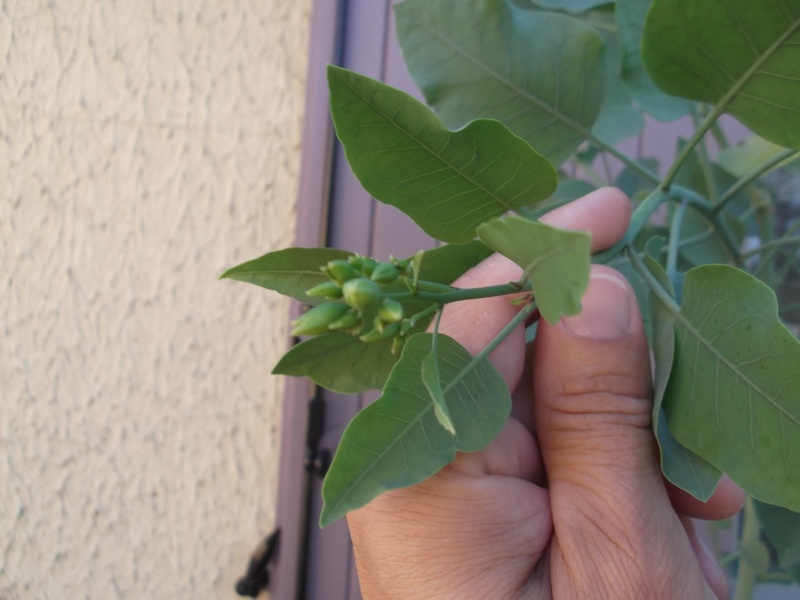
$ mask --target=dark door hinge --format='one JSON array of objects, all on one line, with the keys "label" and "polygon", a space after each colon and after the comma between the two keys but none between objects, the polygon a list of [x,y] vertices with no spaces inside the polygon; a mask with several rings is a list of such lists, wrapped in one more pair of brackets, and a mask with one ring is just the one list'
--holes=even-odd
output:
[{"label": "dark door hinge", "polygon": [[330,465],[331,453],[327,448],[320,448],[319,444],[324,432],[326,413],[326,404],[319,387],[309,402],[309,408],[306,441],[305,469],[310,473],[321,477],[325,475]]},{"label": "dark door hinge", "polygon": [[245,575],[237,581],[235,589],[239,596],[255,598],[263,591],[269,588],[271,569],[271,561],[277,548],[280,537],[280,529],[276,529],[260,543],[251,556]]}]

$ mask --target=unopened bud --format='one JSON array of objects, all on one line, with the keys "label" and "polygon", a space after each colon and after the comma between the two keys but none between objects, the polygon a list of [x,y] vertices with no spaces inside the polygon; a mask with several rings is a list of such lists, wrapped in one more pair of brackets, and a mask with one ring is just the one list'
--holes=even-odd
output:
[{"label": "unopened bud", "polygon": [[361,310],[368,309],[376,305],[381,297],[381,291],[377,284],[371,280],[364,277],[348,280],[343,286],[343,295],[345,302],[352,307]]},{"label": "unopened bud", "polygon": [[368,343],[388,340],[396,336],[400,331],[400,323],[398,322],[384,325],[382,330],[376,328],[361,336],[360,337],[361,340]]},{"label": "unopened bud", "polygon": [[358,276],[358,272],[354,268],[347,260],[340,259],[338,260],[329,261],[323,269],[327,272],[331,279],[342,286],[345,282]]},{"label": "unopened bud", "polygon": [[392,283],[392,282],[396,281],[400,274],[397,268],[393,265],[386,262],[382,262],[377,265],[371,275],[371,279],[377,283],[382,284]]},{"label": "unopened bud", "polygon": [[378,311],[378,316],[384,323],[393,323],[399,321],[403,318],[403,307],[401,303],[391,298],[384,298]]},{"label": "unopened bud", "polygon": [[342,290],[340,285],[332,281],[327,281],[322,283],[321,283],[306,291],[306,295],[313,297],[322,297],[334,300],[342,297]]},{"label": "unopened bud", "polygon": [[341,302],[330,302],[319,305],[313,308],[291,323],[293,327],[289,334],[293,336],[308,335],[318,335],[329,331],[329,325],[342,317],[349,311],[349,306]]}]

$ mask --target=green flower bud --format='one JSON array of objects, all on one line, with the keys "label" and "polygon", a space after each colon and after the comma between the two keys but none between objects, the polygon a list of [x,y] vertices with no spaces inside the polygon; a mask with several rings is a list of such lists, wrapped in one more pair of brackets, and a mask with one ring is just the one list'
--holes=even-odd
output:
[{"label": "green flower bud", "polygon": [[397,354],[397,352],[401,351],[406,341],[406,337],[402,335],[397,335],[393,340],[391,350],[391,354],[393,355]]},{"label": "green flower bud", "polygon": [[362,270],[364,263],[365,257],[360,255],[356,254],[348,257],[348,262],[352,267],[358,271]]},{"label": "green flower bud", "polygon": [[410,262],[406,259],[398,259],[392,256],[390,259],[390,263],[396,267],[401,274],[405,274],[410,266]]},{"label": "green flower bud", "polygon": [[400,274],[397,268],[393,265],[386,262],[382,262],[377,265],[371,275],[371,279],[377,283],[382,284],[392,283],[392,282],[396,281]]},{"label": "green flower bud", "polygon": [[371,276],[378,263],[374,258],[364,257],[362,265],[360,269],[364,276],[369,277]]},{"label": "green flower bud", "polygon": [[348,280],[343,286],[343,294],[345,302],[352,307],[361,310],[368,309],[376,305],[379,301],[382,295],[380,289],[376,283],[369,279],[362,277]]},{"label": "green flower bud", "polygon": [[323,269],[327,272],[331,279],[340,285],[353,278],[358,277],[359,273],[354,268],[347,260],[340,259],[338,260],[329,261]]},{"label": "green flower bud", "polygon": [[362,341],[368,343],[382,341],[390,339],[396,336],[400,330],[400,322],[384,325],[383,330],[374,329],[363,335],[358,338]]},{"label": "green flower bud", "polygon": [[393,323],[399,321],[403,318],[403,307],[401,303],[391,298],[384,298],[378,311],[378,316],[384,323]]},{"label": "green flower bud", "polygon": [[334,300],[342,297],[342,290],[339,284],[332,281],[326,281],[304,292],[309,296],[314,297],[323,297]]},{"label": "green flower bud", "polygon": [[359,315],[351,310],[339,319],[329,325],[329,329],[333,331],[343,330],[348,331],[352,330],[357,333],[363,323],[363,318]]},{"label": "green flower bud", "polygon": [[317,335],[325,333],[329,330],[329,325],[344,316],[349,310],[349,306],[341,302],[330,302],[319,305],[313,308],[291,323],[293,328],[290,332],[291,336],[310,335]]}]

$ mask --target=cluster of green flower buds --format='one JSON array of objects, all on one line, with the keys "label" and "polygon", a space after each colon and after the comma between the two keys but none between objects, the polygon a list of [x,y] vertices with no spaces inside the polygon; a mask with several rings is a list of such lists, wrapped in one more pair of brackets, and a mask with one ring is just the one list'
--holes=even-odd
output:
[{"label": "cluster of green flower buds", "polygon": [[[403,315],[403,306],[397,301],[384,295],[381,286],[393,283],[410,274],[411,266],[409,261],[393,258],[382,263],[368,257],[354,255],[348,258],[329,261],[321,270],[328,275],[328,280],[306,291],[307,296],[324,298],[329,301],[313,308],[292,323],[291,335],[317,335],[333,331],[344,331],[360,337],[363,342],[373,342],[394,339],[393,352],[400,348],[411,325]],[[372,328],[363,334],[365,319],[372,317]]]}]

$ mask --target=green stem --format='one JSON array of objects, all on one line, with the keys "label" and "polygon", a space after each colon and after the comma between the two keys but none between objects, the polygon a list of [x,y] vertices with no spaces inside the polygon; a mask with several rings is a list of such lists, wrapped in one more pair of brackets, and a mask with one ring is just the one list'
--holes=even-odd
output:
[{"label": "green stem", "polygon": [[796,303],[780,307],[780,314],[789,314],[800,310],[800,302]]},{"label": "green stem", "polygon": [[703,120],[680,151],[667,173],[661,182],[660,187],[663,190],[669,190],[678,172],[698,144],[712,127],[721,114],[723,114],[726,103],[720,102]]},{"label": "green stem", "polygon": [[433,314],[442,309],[442,305],[438,304],[434,304],[416,314],[409,318],[409,323],[412,328],[416,325],[416,323],[432,314]]},{"label": "green stem", "polygon": [[[754,275],[758,277],[760,276],[766,267],[772,260],[779,247],[773,247],[769,249],[769,254],[761,259],[758,267],[755,271]],[[788,236],[792,234],[800,228],[800,220],[798,220],[789,227],[785,233],[780,239],[784,239]]]},{"label": "green stem", "polygon": [[614,157],[646,179],[654,183],[659,183],[660,179],[657,173],[652,171],[634,159],[630,157],[612,145],[595,136],[588,132],[585,132],[586,138],[592,143],[596,145],[605,152],[609,153]]},{"label": "green stem", "polygon": [[486,359],[493,350],[518,326],[523,322],[536,306],[535,301],[531,301],[517,313],[511,321],[500,331],[485,348],[475,356],[472,359],[463,370],[459,372],[457,376],[447,384],[443,391],[445,394],[457,384],[461,379],[481,362]]},{"label": "green stem", "polygon": [[800,236],[795,236],[793,237],[783,237],[777,240],[771,242],[765,243],[754,249],[741,254],[741,259],[746,259],[751,256],[759,254],[763,251],[788,245],[800,244]]},{"label": "green stem", "polygon": [[[501,296],[529,290],[529,286],[521,286],[516,283],[509,283],[507,284],[483,287],[462,289],[458,288],[451,288],[447,291],[439,292],[428,292],[424,291],[414,292],[404,292],[388,293],[383,296],[399,301],[417,299],[430,301],[445,304],[453,302],[490,297]],[[421,288],[423,282],[419,282]]]},{"label": "green stem", "polygon": [[627,249],[628,256],[635,269],[645,281],[651,290],[668,311],[675,315],[680,314],[680,307],[670,295],[655,278],[639,256],[633,247],[629,246]]},{"label": "green stem", "polygon": [[722,195],[715,204],[713,208],[713,213],[719,213],[731,199],[735,197],[739,192],[755,180],[769,172],[783,163],[794,159],[792,157],[800,157],[800,150],[787,149],[777,155],[754,169],[743,176],[738,180],[727,190]]},{"label": "green stem", "polygon": [[[756,514],[753,499],[748,497],[745,504],[743,512],[743,523],[739,542],[739,546],[743,548],[758,541],[760,533],[760,528]],[[733,596],[734,600],[750,600],[752,596],[757,574],[747,560],[740,559],[738,565],[738,571],[735,591]]]},{"label": "green stem", "polygon": [[611,248],[596,255],[594,261],[600,264],[604,264],[618,255],[622,249],[631,244],[649,219],[662,203],[667,199],[668,195],[660,189],[655,189],[640,203],[632,213],[629,225],[625,235],[618,243]]},{"label": "green stem", "polygon": [[[717,187],[708,152],[705,135],[698,143],[697,147],[699,160],[700,165],[706,188],[707,196],[713,204],[717,197]],[[699,117],[697,109],[692,111],[692,119],[695,127],[699,127],[698,121]]]},{"label": "green stem", "polygon": [[671,225],[668,246],[667,262],[666,269],[668,278],[674,285],[677,272],[678,251],[680,246],[681,230],[687,207],[687,202],[681,202],[678,206],[674,213]]}]

